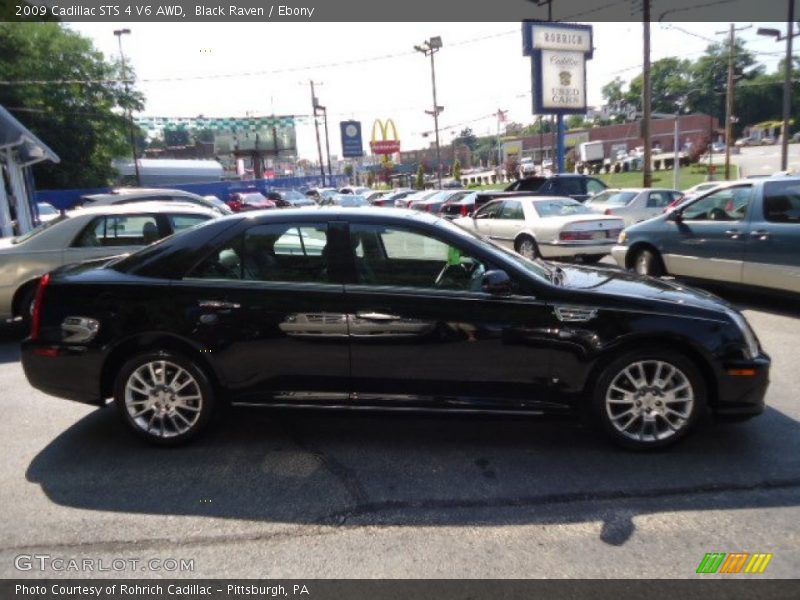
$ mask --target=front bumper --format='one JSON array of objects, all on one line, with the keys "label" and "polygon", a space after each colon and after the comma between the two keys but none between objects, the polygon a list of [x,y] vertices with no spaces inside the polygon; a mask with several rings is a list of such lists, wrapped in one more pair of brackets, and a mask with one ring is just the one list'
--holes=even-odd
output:
[{"label": "front bumper", "polygon": [[622,268],[626,268],[626,258],[629,247],[624,245],[614,245],[611,249],[611,254],[614,259],[618,265]]},{"label": "front bumper", "polygon": [[758,357],[748,360],[726,360],[722,366],[722,372],[718,377],[717,400],[713,408],[715,416],[723,420],[744,420],[761,414],[765,409],[765,397],[769,382],[769,372],[771,364],[771,358],[762,352]]},{"label": "front bumper", "polygon": [[47,394],[62,398],[93,405],[101,405],[105,403],[100,393],[102,360],[98,351],[82,346],[71,346],[55,345],[27,339],[22,342],[21,351],[21,362],[26,377],[31,386]]}]

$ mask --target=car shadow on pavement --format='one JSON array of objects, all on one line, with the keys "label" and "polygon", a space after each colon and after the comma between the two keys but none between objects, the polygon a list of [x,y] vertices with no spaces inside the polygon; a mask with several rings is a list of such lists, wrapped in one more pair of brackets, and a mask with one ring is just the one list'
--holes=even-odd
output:
[{"label": "car shadow on pavement", "polygon": [[753,290],[727,288],[722,286],[706,285],[705,288],[743,310],[751,310],[796,318],[800,316],[800,302],[798,296]]},{"label": "car shadow on pavement", "polygon": [[60,505],[91,510],[160,515],[192,515],[276,523],[331,525],[441,526],[592,522],[602,523],[600,539],[611,545],[622,545],[634,534],[636,515],[658,512],[798,505],[800,497],[800,423],[771,408],[755,421],[733,425],[704,424],[693,436],[668,451],[638,454],[615,449],[594,433],[576,424],[521,418],[449,415],[339,413],[245,409],[231,411],[222,424],[191,445],[172,449],[153,447],[129,435],[111,406],[89,414],[46,446],[32,461],[26,473],[28,481],[38,483],[49,499]]},{"label": "car shadow on pavement", "polygon": [[19,344],[27,335],[28,331],[21,323],[0,323],[0,364],[19,361],[20,357],[20,348]]}]

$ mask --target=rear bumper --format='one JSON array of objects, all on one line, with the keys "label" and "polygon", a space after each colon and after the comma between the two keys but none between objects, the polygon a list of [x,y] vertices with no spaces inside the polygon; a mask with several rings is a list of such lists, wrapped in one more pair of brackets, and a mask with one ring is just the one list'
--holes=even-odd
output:
[{"label": "rear bumper", "polygon": [[537,242],[538,247],[541,254],[544,258],[557,257],[571,257],[585,255],[590,255],[609,254],[614,244],[614,240],[610,240],[606,242],[583,242],[579,241],[571,242]]},{"label": "rear bumper", "polygon": [[746,360],[725,361],[718,383],[717,400],[714,410],[715,415],[722,420],[741,420],[757,416],[765,410],[765,397],[769,383],[770,357],[763,353],[754,359]]},{"label": "rear bumper", "polygon": [[31,386],[49,395],[92,405],[103,405],[105,400],[100,397],[102,359],[97,351],[80,346],[57,346],[27,339],[22,342],[21,353],[21,361],[26,378]]}]

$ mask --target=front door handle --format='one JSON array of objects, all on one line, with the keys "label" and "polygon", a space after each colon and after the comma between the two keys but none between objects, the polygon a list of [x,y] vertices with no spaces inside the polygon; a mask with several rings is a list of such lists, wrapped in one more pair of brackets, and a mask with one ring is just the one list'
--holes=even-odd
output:
[{"label": "front door handle", "polygon": [[769,238],[769,231],[765,230],[755,230],[750,232],[750,236],[757,238],[761,241],[767,241]]},{"label": "front door handle", "polygon": [[224,310],[237,309],[241,307],[241,305],[237,303],[225,301],[217,300],[198,300],[198,306],[202,308],[220,309]]},{"label": "front door handle", "polygon": [[401,317],[397,315],[375,312],[357,312],[355,317],[362,319],[373,321],[393,321],[401,319]]},{"label": "front door handle", "polygon": [[735,240],[740,239],[741,235],[741,231],[739,230],[727,230],[723,233],[728,237]]}]

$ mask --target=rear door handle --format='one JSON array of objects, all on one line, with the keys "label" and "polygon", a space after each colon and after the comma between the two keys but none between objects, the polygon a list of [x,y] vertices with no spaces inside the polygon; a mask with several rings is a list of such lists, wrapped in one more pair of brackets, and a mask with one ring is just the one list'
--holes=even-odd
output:
[{"label": "rear door handle", "polygon": [[725,230],[725,235],[730,238],[736,240],[736,239],[740,239],[741,235],[741,231],[739,230]]},{"label": "rear door handle", "polygon": [[750,236],[757,238],[762,241],[767,241],[769,238],[769,231],[765,230],[755,230],[750,232]]},{"label": "rear door handle", "polygon": [[215,300],[198,300],[198,306],[202,308],[221,309],[237,309],[241,307],[241,305],[237,303],[225,301]]},{"label": "rear door handle", "polygon": [[401,319],[401,317],[397,315],[375,312],[357,312],[355,317],[362,319],[374,321],[393,321]]}]

